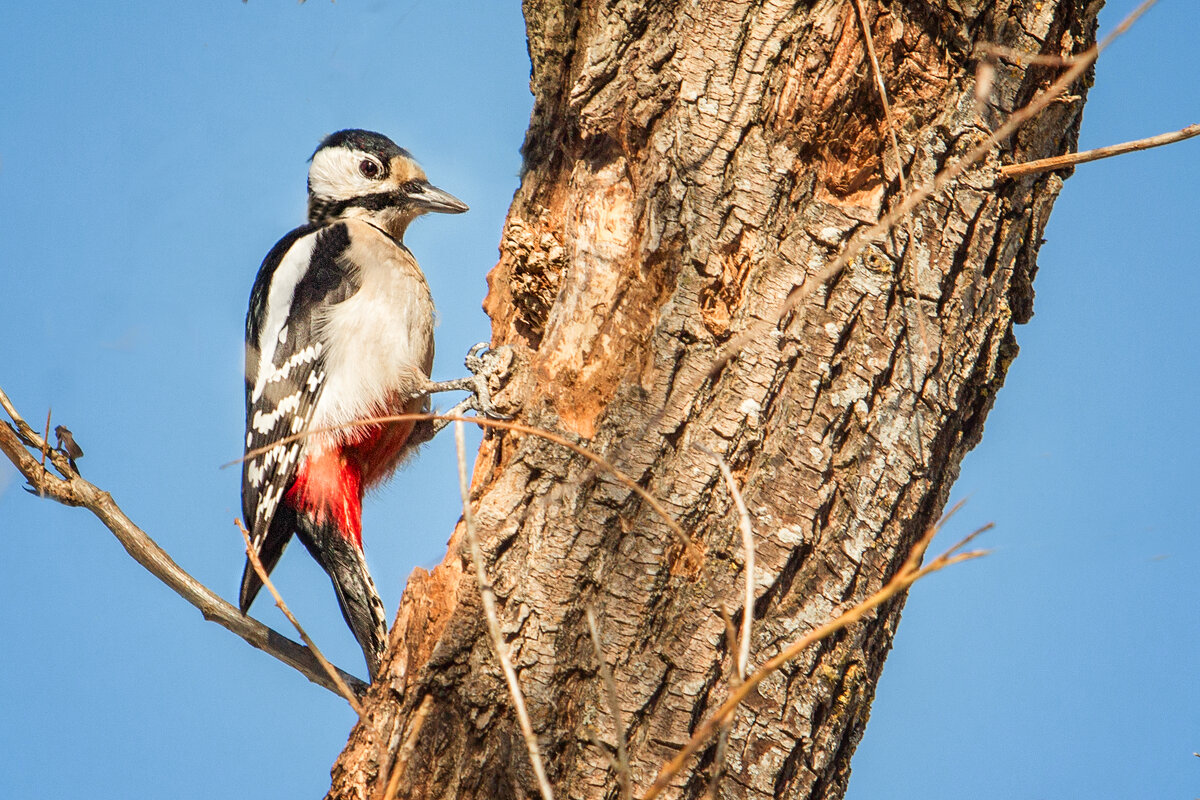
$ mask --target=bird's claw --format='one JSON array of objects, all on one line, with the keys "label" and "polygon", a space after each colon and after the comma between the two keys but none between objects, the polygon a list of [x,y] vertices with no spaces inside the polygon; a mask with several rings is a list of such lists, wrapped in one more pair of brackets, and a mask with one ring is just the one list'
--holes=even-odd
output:
[{"label": "bird's claw", "polygon": [[471,410],[493,419],[508,420],[513,417],[499,411],[492,399],[492,392],[500,389],[509,376],[514,358],[513,349],[507,345],[492,349],[485,343],[479,343],[470,348],[465,360],[465,365],[470,373],[467,377],[439,383],[429,383],[414,398],[444,391],[466,391],[471,393],[440,418],[430,422],[427,429],[422,433],[420,441],[428,441],[449,423],[449,418],[461,416]]},{"label": "bird's claw", "polygon": [[471,375],[468,379],[472,388],[472,407],[480,413],[494,419],[507,420],[513,417],[499,411],[491,399],[492,381],[499,388],[507,377],[513,361],[512,347],[506,345],[496,348],[490,348],[486,342],[480,342],[470,348],[464,362]]}]

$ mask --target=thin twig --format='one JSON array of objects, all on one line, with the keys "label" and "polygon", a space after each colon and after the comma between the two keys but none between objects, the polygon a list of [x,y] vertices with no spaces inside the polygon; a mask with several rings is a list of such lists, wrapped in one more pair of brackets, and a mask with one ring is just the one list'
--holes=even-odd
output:
[{"label": "thin twig", "polygon": [[732,717],[722,725],[718,734],[718,740],[710,779],[705,794],[706,800],[713,800],[716,796],[720,780],[724,772],[726,754],[732,719]]},{"label": "thin twig", "polygon": [[1200,135],[1200,124],[1192,124],[1180,130],[1114,145],[1017,164],[1011,164],[1000,167],[1002,176],[1012,178],[1068,167],[1074,165],[1153,148],[1181,141]]},{"label": "thin twig", "polygon": [[718,463],[731,495],[738,514],[744,553],[744,604],[738,650],[736,660],[736,672],[740,680],[744,680],[748,669],[751,635],[753,622],[754,600],[755,549],[753,528],[749,513],[727,463],[723,457],[718,456]]},{"label": "thin twig", "polygon": [[426,694],[414,715],[410,720],[408,732],[394,762],[384,796],[384,800],[394,800],[399,788],[400,781],[415,749],[418,736],[433,705],[433,695]]},{"label": "thin twig", "polygon": [[240,519],[235,519],[235,524],[244,539],[248,558],[257,576],[273,597],[276,605],[289,621],[335,685],[361,719],[364,711],[357,698],[342,679],[335,667],[328,661],[291,612],[271,580],[253,545],[249,534]]},{"label": "thin twig", "polygon": [[[715,797],[725,766],[725,758],[729,734],[732,726],[733,716],[722,723],[718,735],[718,740],[710,777],[704,796],[710,800]],[[719,611],[724,625],[728,651],[732,654],[738,650],[738,636],[726,605],[722,601],[719,605]],[[740,672],[736,660],[731,671],[730,682],[732,689],[740,686],[744,679],[744,673]]]},{"label": "thin twig", "polygon": [[[897,126],[893,117],[880,65],[876,54],[872,35],[862,0],[855,0],[856,7],[875,81],[885,116],[885,121],[897,166],[901,195],[908,195],[908,189],[903,158],[898,142]],[[921,258],[910,258],[912,287],[911,306],[916,319],[918,336],[926,364],[931,360],[925,317],[921,310]],[[916,372],[913,362],[912,338],[905,336],[906,352],[910,375],[915,376]],[[914,426],[919,431],[924,424],[919,404],[914,406]],[[910,217],[906,217],[903,222],[910,243],[915,240]],[[923,445],[918,435],[917,440],[919,455],[923,460]]]},{"label": "thin twig", "polygon": [[[151,574],[200,611],[205,619],[220,625],[252,645],[295,669],[311,681],[336,693],[340,693],[311,652],[304,646],[246,616],[180,567],[158,544],[127,517],[110,495],[70,470],[65,456],[52,449],[48,456],[58,470],[69,476],[65,480],[43,471],[26,447],[37,447],[37,436],[17,412],[5,394],[0,389],[0,404],[13,420],[15,427],[0,424],[0,449],[29,482],[50,499],[68,506],[87,508],[108,528],[132,557]],[[365,692],[367,685],[344,671],[339,676],[357,693]]]},{"label": "thin twig", "polygon": [[897,165],[898,175],[902,193],[907,194],[907,189],[903,158],[898,142],[897,127],[893,117],[881,69],[874,46],[873,37],[866,15],[862,0],[854,0],[863,33],[867,52],[870,62],[875,83],[878,90],[885,117],[885,122],[890,139]]},{"label": "thin twig", "polygon": [[[48,436],[44,437],[30,426],[20,415],[6,394],[0,388],[0,404],[13,422],[11,427],[6,426],[11,433],[15,434],[17,442],[36,449],[45,454],[58,472],[63,476],[69,478],[78,472],[72,468],[68,455],[49,445]],[[44,472],[44,461],[42,467]]]},{"label": "thin twig", "polygon": [[1077,60],[1078,56],[1066,56],[1032,53],[993,43],[981,43],[975,46],[975,53],[1013,61],[1021,65],[1025,64],[1061,67],[1071,65]]},{"label": "thin twig", "polygon": [[[727,607],[724,602],[718,602],[718,608],[719,614],[723,622],[728,652],[732,655],[738,652],[738,635],[731,616]],[[737,657],[734,657],[731,673],[731,681],[735,686],[740,684],[744,679],[745,675],[739,673]]]},{"label": "thin twig", "polygon": [[471,508],[462,423],[476,421],[471,418],[455,421],[455,437],[460,489],[463,506],[463,521],[471,553],[492,644],[505,676],[518,720],[543,800],[553,800],[553,793],[544,769],[537,740],[499,622],[494,591],[486,573],[482,551],[478,539],[473,512]]},{"label": "thin twig", "polygon": [[593,609],[589,606],[586,610],[586,620],[599,668],[614,726],[617,753],[614,765],[621,791],[621,797],[627,800],[632,799],[632,789],[625,733],[626,729],[620,706],[616,683],[611,670],[604,656]]},{"label": "thin twig", "polygon": [[45,473],[45,465],[48,449],[49,451],[49,435],[51,419],[51,408],[48,407],[44,432],[42,436],[41,457],[40,467]]},{"label": "thin twig", "polygon": [[660,794],[708,739],[731,719],[738,707],[761,682],[814,643],[860,620],[872,611],[927,575],[954,564],[986,555],[986,551],[956,552],[992,525],[978,529],[925,567],[919,567],[922,556],[939,529],[939,523],[929,528],[896,574],[886,585],[856,606],[822,625],[787,647],[748,677],[711,716],[699,725],[688,742],[675,757],[663,767],[654,783],[641,800],[652,800]]},{"label": "thin twig", "polygon": [[642,498],[663,520],[685,548],[694,550],[696,546],[682,528],[658,501],[647,491],[605,459],[557,434],[538,428],[518,423],[491,419],[486,417],[425,413],[413,413],[365,418],[338,425],[325,427],[302,432],[279,439],[271,444],[248,452],[242,457],[222,465],[222,469],[234,465],[261,454],[275,447],[315,435],[378,424],[405,421],[421,421],[440,420],[472,423],[477,425],[533,435],[571,450],[612,475],[622,484]]}]

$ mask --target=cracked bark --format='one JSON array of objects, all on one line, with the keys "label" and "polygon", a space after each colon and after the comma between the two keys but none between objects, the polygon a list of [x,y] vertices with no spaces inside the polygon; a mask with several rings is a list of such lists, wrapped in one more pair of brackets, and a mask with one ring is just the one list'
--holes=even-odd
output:
[{"label": "cracked bark", "polygon": [[[566,798],[615,798],[618,784],[587,732],[615,743],[583,611],[594,606],[626,720],[634,786],[644,788],[727,692],[732,664],[717,606],[740,607],[740,536],[714,454],[729,461],[755,521],[758,567],[751,663],[760,663],[805,632],[881,587],[943,506],[964,454],[979,441],[988,410],[1017,349],[1012,327],[1032,315],[1032,282],[1042,230],[1062,180],[1056,173],[1002,181],[997,167],[1074,149],[1086,86],[1051,106],[991,155],[714,374],[708,373],[722,345],[757,319],[770,320],[790,290],[830,261],[850,234],[899,201],[899,178],[853,4],[842,2],[621,2],[525,0],[535,106],[524,148],[525,170],[506,223],[485,306],[493,321],[493,343],[515,345],[519,367],[501,397],[523,422],[575,436],[657,496],[705,551],[699,568],[685,564],[668,528],[632,493],[569,452],[534,437],[493,431],[484,438],[471,489],[505,629],[556,792]],[[459,526],[442,566],[410,577],[392,634],[390,655],[334,772],[330,798],[380,797],[410,718],[427,694],[434,700],[400,786],[400,797],[500,799],[538,794],[502,677],[491,651]],[[961,0],[936,8],[921,2],[865,3],[911,183],[925,183],[1055,77],[1052,68],[999,63],[989,103],[976,107],[973,48],[984,41],[1055,56],[1079,52],[1093,43],[1097,5],[1065,0],[1034,4]],[[821,644],[766,681],[733,721],[720,797],[840,798],[903,603]],[[668,794],[698,798],[713,764],[715,740]]]}]

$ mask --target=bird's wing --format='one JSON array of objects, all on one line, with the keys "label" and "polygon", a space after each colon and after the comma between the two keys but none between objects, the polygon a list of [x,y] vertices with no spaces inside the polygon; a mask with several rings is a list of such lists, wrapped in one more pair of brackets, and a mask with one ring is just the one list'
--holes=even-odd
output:
[{"label": "bird's wing", "polygon": [[[280,502],[294,482],[307,441],[287,438],[306,431],[326,381],[325,348],[319,324],[328,308],[352,296],[359,288],[356,270],[343,256],[350,243],[346,224],[336,223],[324,226],[305,226],[292,232],[274,247],[263,262],[252,291],[246,326],[246,458],[243,463],[242,504],[253,547],[268,572],[276,565],[294,530],[288,514],[276,515]],[[247,609],[262,585],[248,562],[244,571],[240,599],[243,612]]]}]

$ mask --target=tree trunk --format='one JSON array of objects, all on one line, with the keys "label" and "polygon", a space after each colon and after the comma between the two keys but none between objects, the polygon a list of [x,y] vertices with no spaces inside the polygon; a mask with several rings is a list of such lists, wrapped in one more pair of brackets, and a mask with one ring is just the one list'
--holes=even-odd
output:
[{"label": "tree trunk", "polygon": [[[939,513],[1017,349],[1012,326],[1030,318],[1039,239],[1062,180],[1055,173],[1003,181],[996,167],[1074,149],[1086,86],[1056,103],[780,320],[778,310],[789,293],[828,264],[852,235],[901,201],[901,179],[854,2],[525,0],[535,105],[524,149],[524,175],[508,216],[486,303],[495,343],[515,346],[514,374],[502,396],[523,423],[562,433],[602,455],[656,497],[696,543],[684,549],[662,518],[632,492],[573,452],[531,435],[490,431],[475,462],[471,497],[503,624],[556,794],[576,799],[619,796],[608,754],[616,740],[584,614],[595,608],[605,657],[615,675],[637,796],[728,693],[733,665],[720,606],[740,624],[743,557],[739,528],[717,457],[729,462],[754,520],[757,557],[752,666],[880,587]],[[397,797],[500,799],[537,796],[537,786],[487,630],[460,523],[441,566],[410,578],[391,637],[390,658],[333,773],[332,798],[381,798],[414,713],[427,694],[433,701],[399,786]],[[863,5],[890,98],[907,183],[923,186],[1055,78],[1060,69],[999,60],[986,102],[976,101],[976,45],[987,42],[1054,56],[1080,52],[1093,43],[1097,2],[954,0],[941,4],[865,0]],[[733,719],[718,797],[841,797],[903,600],[806,652],[764,683]],[[714,768],[715,740],[674,782],[666,796],[700,797]],[[759,332],[714,370],[721,348],[747,330]]]}]

